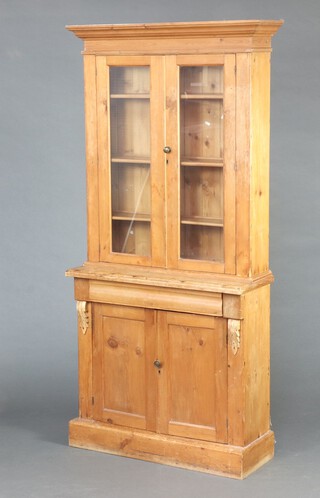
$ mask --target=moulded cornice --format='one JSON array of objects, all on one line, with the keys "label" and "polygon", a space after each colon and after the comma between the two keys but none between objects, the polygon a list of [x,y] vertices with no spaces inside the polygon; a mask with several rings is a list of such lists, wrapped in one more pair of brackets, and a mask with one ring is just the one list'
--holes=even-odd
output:
[{"label": "moulded cornice", "polygon": [[283,20],[247,20],[243,21],[224,21],[168,23],[129,24],[91,25],[69,25],[65,27],[83,40],[111,39],[129,39],[154,38],[158,39],[165,38],[169,38],[228,37],[251,37],[270,36],[274,35],[283,23]]}]

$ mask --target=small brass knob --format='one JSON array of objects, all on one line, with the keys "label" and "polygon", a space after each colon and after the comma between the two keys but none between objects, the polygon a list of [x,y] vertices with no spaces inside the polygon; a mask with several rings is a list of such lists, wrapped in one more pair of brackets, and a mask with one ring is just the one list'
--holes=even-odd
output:
[{"label": "small brass knob", "polygon": [[167,146],[166,145],[163,149],[163,151],[167,154],[171,152],[171,147]]},{"label": "small brass knob", "polygon": [[161,368],[162,366],[161,362],[157,359],[157,361],[156,359],[153,363],[156,368]]}]

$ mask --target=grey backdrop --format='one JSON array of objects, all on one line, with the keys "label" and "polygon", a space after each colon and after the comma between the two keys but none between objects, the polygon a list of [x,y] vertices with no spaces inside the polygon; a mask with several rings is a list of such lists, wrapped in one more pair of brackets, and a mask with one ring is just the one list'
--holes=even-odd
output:
[{"label": "grey backdrop", "polygon": [[[1,277],[0,410],[0,498],[45,497],[201,497],[320,497],[320,376],[319,289],[320,141],[319,127],[320,103],[320,5],[319,0],[104,0],[0,0],[0,123],[1,209],[0,226],[1,242],[0,273]],[[67,447],[67,422],[77,414],[77,364],[76,321],[72,281],[64,277],[65,268],[82,264],[86,257],[86,228],[82,58],[80,41],[64,29],[65,24],[146,22],[241,19],[247,18],[285,19],[285,24],[273,39],[271,133],[271,266],[276,278],[272,291],[272,419],[277,441],[275,460],[242,482]]]}]

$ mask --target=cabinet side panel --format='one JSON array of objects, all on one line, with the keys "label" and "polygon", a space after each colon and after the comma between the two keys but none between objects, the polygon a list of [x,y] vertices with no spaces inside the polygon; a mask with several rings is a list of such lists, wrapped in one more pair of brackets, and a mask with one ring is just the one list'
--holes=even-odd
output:
[{"label": "cabinet side panel", "polygon": [[233,320],[228,320],[228,443],[231,445],[244,446],[244,429],[245,385],[245,375],[244,368],[245,364],[244,353],[244,348],[241,339],[242,333],[243,321],[239,321],[240,327],[240,346],[236,352],[233,351],[232,346],[232,342],[229,330]]},{"label": "cabinet side panel", "polygon": [[236,253],[237,269],[236,274],[240,276],[248,276],[250,273],[250,249],[249,245],[250,233],[250,70],[251,54],[243,54],[236,54],[236,65],[237,69],[236,84],[236,163],[237,167],[236,180]]},{"label": "cabinet side panel", "polygon": [[244,318],[241,335],[244,343],[245,367],[245,443],[246,445],[265,433],[269,430],[270,416],[270,286],[268,285],[248,293],[243,296],[243,300]]},{"label": "cabinet side panel", "polygon": [[79,418],[92,418],[92,318],[92,307],[91,303],[87,303],[87,310],[89,317],[89,326],[85,333],[83,332],[79,317],[78,320],[78,371],[79,393]]},{"label": "cabinet side panel", "polygon": [[84,84],[85,106],[86,151],[87,183],[87,219],[88,223],[87,236],[88,244],[87,248],[88,254],[88,260],[94,262],[99,261],[99,210],[98,181],[98,164],[97,141],[97,126],[96,103],[96,57],[93,55],[84,55]]},{"label": "cabinet side panel", "polygon": [[268,270],[269,264],[269,169],[270,113],[270,53],[255,53],[251,55],[252,60],[251,71],[251,172],[250,205],[251,237],[250,245],[251,249],[251,267],[252,275],[262,273]]}]

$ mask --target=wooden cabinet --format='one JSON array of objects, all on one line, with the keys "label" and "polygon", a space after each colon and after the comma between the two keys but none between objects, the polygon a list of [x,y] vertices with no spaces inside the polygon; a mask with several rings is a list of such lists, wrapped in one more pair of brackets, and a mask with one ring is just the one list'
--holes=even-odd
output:
[{"label": "wooden cabinet", "polygon": [[79,418],[70,422],[70,445],[241,478],[273,457],[274,438],[269,426],[270,401],[269,386],[269,289],[273,278],[268,262],[270,40],[283,21],[231,21],[221,22],[121,25],[68,26],[69,30],[84,40],[88,235],[88,261],[81,267],[68,270],[67,275],[74,277],[79,323]]},{"label": "wooden cabinet", "polygon": [[212,441],[226,442],[227,432],[227,376],[226,319],[182,313],[166,312],[140,308],[95,304],[93,310],[94,329],[93,340],[93,413],[94,419],[111,424],[156,431],[161,433]]}]

